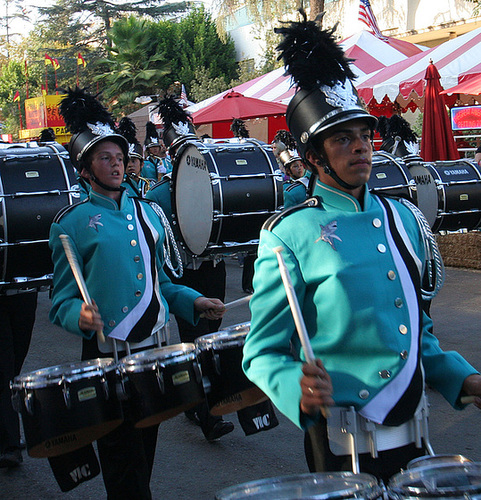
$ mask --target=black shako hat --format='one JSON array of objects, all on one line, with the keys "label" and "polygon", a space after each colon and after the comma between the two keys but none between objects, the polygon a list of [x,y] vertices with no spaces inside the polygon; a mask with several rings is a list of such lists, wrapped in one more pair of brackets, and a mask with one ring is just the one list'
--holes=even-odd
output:
[{"label": "black shako hat", "polygon": [[65,121],[67,129],[73,134],[70,140],[68,148],[72,163],[77,170],[81,171],[83,167],[88,167],[84,161],[89,150],[102,140],[108,140],[118,144],[124,155],[124,165],[126,165],[128,160],[128,143],[126,139],[116,131],[115,124],[111,114],[107,110],[96,97],[88,93],[83,89],[77,87],[74,89],[69,88],[67,95],[60,103],[59,110]]},{"label": "black shako hat", "polygon": [[160,139],[157,130],[156,126],[153,122],[149,121],[146,124],[146,136],[144,142],[145,149],[155,146],[160,146]]},{"label": "black shako hat", "polygon": [[289,103],[286,113],[287,126],[296,140],[300,154],[305,158],[306,151],[313,146],[313,140],[321,133],[341,123],[358,118],[366,119],[373,130],[377,122],[376,118],[368,113],[358,95],[352,81],[355,77],[349,65],[349,61],[333,36],[336,26],[328,30],[321,30],[317,21],[308,21],[304,11],[300,10],[303,20],[299,22],[292,22],[287,26],[274,29],[275,32],[282,35],[283,39],[277,48],[280,52],[278,59],[283,59],[286,70],[293,78],[298,90]]},{"label": "black shako hat", "polygon": [[192,117],[183,108],[175,96],[171,95],[161,100],[158,105],[157,110],[162,119],[164,125],[163,140],[170,153],[179,147],[180,145],[189,140],[197,140],[194,126],[192,122]]},{"label": "black shako hat", "polygon": [[137,158],[143,161],[143,149],[136,136],[137,129],[132,119],[128,117],[123,117],[120,121],[118,126],[118,130],[120,134],[124,136],[128,142],[129,148],[128,156],[131,158]]}]

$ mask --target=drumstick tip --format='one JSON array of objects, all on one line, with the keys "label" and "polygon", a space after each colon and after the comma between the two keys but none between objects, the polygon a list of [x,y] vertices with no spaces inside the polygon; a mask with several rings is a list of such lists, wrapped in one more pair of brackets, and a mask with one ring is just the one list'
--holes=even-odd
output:
[{"label": "drumstick tip", "polygon": [[97,333],[98,340],[102,343],[105,343],[106,340],[104,335],[103,330],[98,330]]},{"label": "drumstick tip", "polygon": [[278,247],[274,247],[273,250],[276,253],[280,253],[285,249],[281,246],[276,246]]}]

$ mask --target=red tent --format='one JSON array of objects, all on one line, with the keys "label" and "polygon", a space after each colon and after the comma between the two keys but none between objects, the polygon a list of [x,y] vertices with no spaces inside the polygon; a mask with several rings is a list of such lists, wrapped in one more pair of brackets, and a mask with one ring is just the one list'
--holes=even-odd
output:
[{"label": "red tent", "polygon": [[224,138],[234,136],[230,130],[230,126],[234,118],[252,121],[254,118],[258,123],[262,120],[267,125],[267,129],[261,135],[257,130],[254,134],[252,129],[253,123],[246,123],[246,127],[250,132],[252,137],[267,141],[274,136],[277,130],[287,128],[285,120],[286,105],[247,97],[235,91],[232,91],[224,95],[222,99],[192,114],[193,121],[196,126],[204,124],[212,124],[212,129],[210,135],[214,138]]}]

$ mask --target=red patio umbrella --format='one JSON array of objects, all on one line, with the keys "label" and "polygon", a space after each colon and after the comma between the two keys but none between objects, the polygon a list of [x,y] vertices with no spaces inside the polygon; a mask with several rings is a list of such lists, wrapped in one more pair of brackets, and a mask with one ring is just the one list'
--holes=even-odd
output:
[{"label": "red patio umbrella", "polygon": [[196,126],[205,123],[209,123],[223,121],[227,121],[231,122],[235,117],[244,120],[251,118],[272,116],[285,114],[287,106],[277,102],[270,102],[258,99],[246,97],[239,92],[231,91],[224,96],[221,101],[217,101],[206,107],[192,114],[193,121]]},{"label": "red patio umbrella", "polygon": [[445,104],[444,97],[440,93],[443,89],[440,83],[440,74],[431,60],[424,77],[426,81],[424,111],[422,130],[421,157],[426,161],[449,160],[459,159],[459,154],[457,150]]}]

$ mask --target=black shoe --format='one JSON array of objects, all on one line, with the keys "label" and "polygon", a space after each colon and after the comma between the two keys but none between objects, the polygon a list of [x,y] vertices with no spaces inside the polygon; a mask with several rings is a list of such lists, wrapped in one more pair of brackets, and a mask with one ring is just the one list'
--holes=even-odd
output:
[{"label": "black shoe", "polygon": [[251,287],[245,287],[247,288],[243,288],[243,291],[248,294],[252,294],[254,293],[254,289]]},{"label": "black shoe", "polygon": [[207,433],[205,436],[208,442],[212,442],[229,433],[234,430],[234,425],[231,421],[218,420],[213,426]]},{"label": "black shoe", "polygon": [[22,453],[20,449],[16,448],[10,449],[5,451],[0,457],[0,468],[11,468],[18,467],[23,461]]}]

